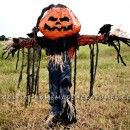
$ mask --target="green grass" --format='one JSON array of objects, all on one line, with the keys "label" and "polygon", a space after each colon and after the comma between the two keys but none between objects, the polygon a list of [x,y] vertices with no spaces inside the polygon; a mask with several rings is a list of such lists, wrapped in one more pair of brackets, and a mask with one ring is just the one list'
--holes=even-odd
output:
[{"label": "green grass", "polygon": [[[121,45],[121,53],[123,58],[127,65],[126,67],[120,63],[118,65],[116,58],[116,53],[114,48],[103,45],[100,44],[99,62],[97,72],[96,79],[94,87],[94,95],[91,100],[86,100],[84,96],[87,96],[89,92],[89,70],[90,66],[89,53],[89,46],[80,47],[78,54],[77,67],[77,82],[76,95],[77,115],[77,119],[78,119],[76,123],[69,126],[71,130],[129,130],[130,128],[130,67],[130,48],[125,45]],[[50,109],[47,99],[40,99],[42,100],[33,99],[30,105],[26,109],[24,106],[24,98],[21,97],[25,95],[26,77],[25,70],[24,73],[24,77],[19,90],[17,88],[17,83],[20,69],[20,65],[17,70],[15,70],[16,58],[16,54],[14,58],[10,58],[7,60],[0,58],[0,118],[0,130],[45,130],[44,123],[44,119],[48,113]],[[48,96],[48,79],[47,62],[45,59],[45,53],[43,53],[40,72],[40,95],[41,97],[45,95]],[[64,126],[58,126],[57,124],[56,129],[58,130],[62,130]],[[2,46],[0,46],[0,56],[2,53]],[[18,96],[22,98],[18,99],[12,98]],[[70,91],[73,92],[73,86]]]}]

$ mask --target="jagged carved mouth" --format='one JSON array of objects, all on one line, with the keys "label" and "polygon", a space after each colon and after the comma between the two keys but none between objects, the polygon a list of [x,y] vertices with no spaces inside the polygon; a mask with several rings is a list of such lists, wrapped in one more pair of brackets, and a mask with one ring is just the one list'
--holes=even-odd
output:
[{"label": "jagged carved mouth", "polygon": [[72,25],[70,25],[66,27],[67,26],[63,26],[60,28],[56,27],[52,27],[52,28],[46,24],[45,23],[44,30],[54,31],[55,30],[61,31],[61,30],[65,31],[72,30]]}]

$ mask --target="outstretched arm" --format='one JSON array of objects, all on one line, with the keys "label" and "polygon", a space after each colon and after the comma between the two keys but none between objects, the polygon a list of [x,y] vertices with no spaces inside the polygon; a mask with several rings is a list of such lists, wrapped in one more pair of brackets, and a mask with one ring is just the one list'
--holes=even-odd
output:
[{"label": "outstretched arm", "polygon": [[14,56],[15,52],[20,49],[23,48],[32,48],[34,44],[34,39],[26,39],[26,40],[23,38],[11,38],[7,39],[7,40],[3,49],[2,59],[6,53],[7,54],[6,59],[8,58],[10,54],[13,56]]},{"label": "outstretched arm", "polygon": [[19,39],[17,43],[20,49],[21,48],[35,48],[35,45],[39,45],[41,48],[45,48],[44,39],[45,41],[44,37],[37,37],[37,39],[31,38],[27,40],[23,39]]},{"label": "outstretched arm", "polygon": [[100,43],[105,43],[106,41],[106,37],[105,39],[104,35],[96,36],[98,35],[79,35],[78,38],[78,44],[79,46],[83,46],[91,44]]},{"label": "outstretched arm", "polygon": [[10,54],[13,56],[17,50],[21,49],[22,48],[29,48],[27,49],[32,48],[36,49],[36,52],[39,48],[41,48],[39,49],[44,48],[44,37],[38,37],[36,42],[34,38],[10,38],[7,40],[5,45],[3,49],[4,53],[3,51],[2,58],[6,53],[7,55],[8,56],[6,57],[7,59]]},{"label": "outstretched arm", "polygon": [[[115,35],[111,33],[109,34],[110,33],[106,34],[108,35],[104,34],[98,36],[94,35],[82,35],[78,36],[78,44],[79,46],[83,46],[97,43],[102,43],[107,45],[110,46],[114,47],[117,53],[117,59],[119,63],[119,58],[123,64],[126,65],[125,62],[124,62],[122,57],[120,53],[120,43],[123,43],[130,47],[130,39],[125,37],[121,37],[117,35]],[[118,47],[117,45],[118,43]]]}]

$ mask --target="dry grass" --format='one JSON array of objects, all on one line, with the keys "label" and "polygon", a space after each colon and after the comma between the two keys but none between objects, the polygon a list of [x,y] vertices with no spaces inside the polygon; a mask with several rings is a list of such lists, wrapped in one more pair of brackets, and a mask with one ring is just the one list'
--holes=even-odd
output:
[{"label": "dry grass", "polygon": [[[104,45],[100,45],[100,52],[98,69],[96,79],[94,90],[94,97],[87,101],[85,97],[88,95],[89,89],[89,51],[88,47],[82,47],[79,52],[78,56],[77,69],[77,84],[76,95],[77,115],[77,119],[78,119],[76,123],[69,126],[68,127],[72,130],[129,130],[130,128],[130,69],[130,49],[126,45],[122,46],[122,55],[124,59],[128,66],[123,66],[122,63],[118,64],[116,60],[116,53],[113,48]],[[24,77],[20,90],[17,90],[17,82],[19,74],[19,68],[16,72],[15,67],[16,57],[5,60],[0,59],[0,109],[1,107],[0,114],[0,130],[45,130],[44,121],[45,116],[48,114],[50,107],[48,103],[48,73],[46,67],[46,63],[43,58],[42,62],[40,74],[40,94],[41,98],[39,99],[33,98],[31,103],[26,109],[24,106],[24,98],[21,96],[25,96],[25,90],[26,74]],[[55,129],[58,130],[63,130],[65,126],[57,125]],[[20,97],[20,99],[15,99],[16,95]],[[42,98],[46,95],[46,99]],[[73,91],[73,86],[70,90]]]}]

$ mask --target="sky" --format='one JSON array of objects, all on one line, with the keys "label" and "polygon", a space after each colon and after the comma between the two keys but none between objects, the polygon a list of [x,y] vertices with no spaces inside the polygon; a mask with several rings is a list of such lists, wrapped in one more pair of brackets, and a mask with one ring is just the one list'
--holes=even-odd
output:
[{"label": "sky", "polygon": [[[0,36],[4,35],[7,37],[27,37],[27,33],[31,32],[32,28],[36,25],[36,22],[38,17],[41,13],[42,9],[50,4],[59,4],[57,3],[63,4],[70,8],[75,14],[78,18],[81,24],[81,29],[80,34],[96,35],[98,32],[100,27],[105,24],[111,24],[115,26],[113,27],[119,27],[126,31],[130,34],[130,7],[129,0],[0,0],[0,6],[1,4],[0,11]],[[37,34],[40,35],[42,34]]]}]

